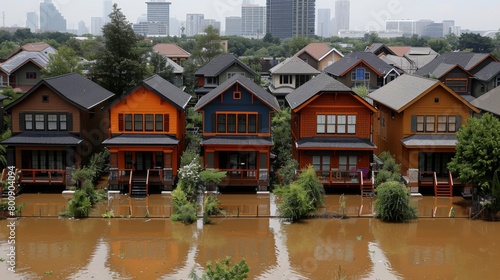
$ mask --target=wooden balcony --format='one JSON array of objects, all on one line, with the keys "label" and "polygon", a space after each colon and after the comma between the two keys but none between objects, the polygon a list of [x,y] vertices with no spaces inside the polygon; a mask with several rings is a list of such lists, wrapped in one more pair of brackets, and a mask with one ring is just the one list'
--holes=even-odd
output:
[{"label": "wooden balcony", "polygon": [[149,193],[149,187],[153,185],[161,185],[166,189],[171,190],[173,186],[175,178],[172,172],[172,168],[154,169],[148,169],[145,174],[143,173],[135,172],[131,169],[126,169],[110,168],[109,173],[108,182],[111,187],[116,186],[120,187],[120,189],[124,187],[128,187],[129,193],[132,189],[132,185],[135,183],[145,184],[146,192]]},{"label": "wooden balcony", "polygon": [[227,176],[226,178],[221,181],[220,186],[254,186],[259,187],[259,190],[262,190],[268,186],[269,180],[269,175],[267,169],[218,169],[221,171],[225,171]]},{"label": "wooden balcony", "polygon": [[23,184],[34,184],[55,185],[66,185],[66,169],[21,169],[20,175],[19,182]]}]

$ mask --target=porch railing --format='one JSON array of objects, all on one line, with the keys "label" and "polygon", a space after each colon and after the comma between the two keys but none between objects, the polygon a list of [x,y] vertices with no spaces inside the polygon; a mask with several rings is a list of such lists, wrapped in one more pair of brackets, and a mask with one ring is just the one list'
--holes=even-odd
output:
[{"label": "porch railing", "polygon": [[218,169],[221,171],[225,171],[228,179],[238,179],[236,178],[243,179],[252,179],[257,180],[258,177],[259,179],[259,170],[257,169]]},{"label": "porch railing", "polygon": [[21,169],[20,176],[20,183],[30,183],[51,184],[65,184],[66,174],[66,170],[62,169]]},{"label": "porch railing", "polygon": [[149,169],[147,170],[146,181],[146,192],[149,193],[149,184],[152,183],[163,183],[163,177],[164,179],[163,173],[163,169]]}]

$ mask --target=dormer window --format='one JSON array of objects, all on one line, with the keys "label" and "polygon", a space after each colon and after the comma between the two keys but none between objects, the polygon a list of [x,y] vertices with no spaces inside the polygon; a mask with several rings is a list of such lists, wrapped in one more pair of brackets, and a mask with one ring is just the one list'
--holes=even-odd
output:
[{"label": "dormer window", "polygon": [[280,84],[292,84],[292,76],[290,75],[280,75]]},{"label": "dormer window", "polygon": [[356,68],[354,72],[353,70],[351,73],[351,80],[354,81],[366,81],[370,80],[370,73],[363,68]]}]

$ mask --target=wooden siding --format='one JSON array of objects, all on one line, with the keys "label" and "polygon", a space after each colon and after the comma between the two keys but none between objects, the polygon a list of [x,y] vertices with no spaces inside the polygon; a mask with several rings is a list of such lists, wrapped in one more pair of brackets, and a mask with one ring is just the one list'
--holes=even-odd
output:
[{"label": "wooden siding", "polygon": [[[16,76],[16,80],[17,82],[16,87],[20,87],[24,89],[30,88],[37,84],[42,78],[41,77],[41,72],[39,67],[33,63],[29,62],[17,69],[15,73],[11,74]],[[33,72],[37,74],[35,79],[27,79],[25,74],[29,72]]]},{"label": "wooden siding", "polygon": [[[217,112],[234,112],[257,113],[261,120],[258,124],[258,132],[255,134],[262,136],[270,136],[270,125],[271,113],[274,111],[268,105],[264,103],[252,93],[238,84],[235,84],[225,92],[213,99],[210,103],[203,107],[203,134],[206,135],[215,134],[213,128],[213,121],[212,119]],[[241,99],[233,99],[233,93],[238,85],[238,90],[241,92]],[[226,132],[224,135],[228,135]]]},{"label": "wooden siding", "polygon": [[311,66],[316,69],[320,71],[322,71],[319,68],[319,62],[314,58],[306,52],[303,52],[302,54],[298,56],[299,58],[303,60]]},{"label": "wooden siding", "polygon": [[[71,113],[73,122],[72,129],[70,132],[79,134],[81,130],[80,111],[78,108],[47,88],[48,87],[42,85],[39,89],[32,93],[21,102],[12,108],[12,117],[11,121],[12,125],[12,132],[16,133],[20,132],[20,113],[27,112],[42,112],[46,113],[51,112],[64,112]],[[42,102],[42,96],[48,96],[48,102]]]},{"label": "wooden siding", "polygon": [[329,55],[323,58],[319,63],[318,70],[321,71],[322,71],[331,64],[336,62],[342,58],[336,51],[332,51]]},{"label": "wooden siding", "polygon": [[[149,134],[166,134],[166,133],[174,135],[179,139],[183,138],[184,132],[179,128],[184,127],[182,121],[182,117],[179,111],[169,102],[164,100],[158,95],[143,87],[139,87],[136,91],[129,94],[121,101],[115,104],[110,110],[110,116],[111,120],[110,125],[110,130],[112,134],[125,133],[136,134],[140,133]],[[169,131],[119,131],[119,114],[169,114]]]},{"label": "wooden siding", "polygon": [[237,65],[234,65],[224,70],[223,72],[219,74],[219,85],[223,83],[227,80],[228,80],[228,73],[244,73],[246,78],[253,79],[253,75],[249,72],[243,68]]},{"label": "wooden siding", "polygon": [[[339,92],[341,93],[324,93],[300,111],[300,134],[296,134],[299,138],[310,137],[323,137],[321,136],[331,137],[332,135],[339,136],[353,137],[354,136],[367,139],[370,138],[371,120],[371,111],[357,99],[349,93]],[[316,134],[317,120],[316,115],[320,114],[356,115],[356,134]]]}]

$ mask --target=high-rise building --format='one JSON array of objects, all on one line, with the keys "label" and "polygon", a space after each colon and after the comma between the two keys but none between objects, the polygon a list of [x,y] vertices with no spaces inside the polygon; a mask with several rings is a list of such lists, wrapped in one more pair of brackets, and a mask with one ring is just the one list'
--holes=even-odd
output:
[{"label": "high-rise building", "polygon": [[453,20],[443,20],[443,36],[445,36],[451,34],[451,27],[455,26],[455,21]]},{"label": "high-rise building", "polygon": [[262,6],[254,5],[250,4],[246,4],[241,6],[241,35],[247,37],[259,38],[263,37],[266,31],[266,7]]},{"label": "high-rise building", "polygon": [[225,35],[228,36],[241,36],[242,30],[242,19],[243,18],[234,16],[232,17],[226,17],[225,20]]},{"label": "high-rise building", "polygon": [[44,0],[44,2],[40,3],[40,29],[42,32],[47,31],[51,31],[66,32],[67,27],[66,26],[66,20],[57,9],[51,0]]},{"label": "high-rise building", "polygon": [[266,19],[267,24],[266,29],[266,33],[270,33],[273,37],[277,37],[282,39],[292,37],[309,37],[315,35],[315,0],[266,0]]},{"label": "high-rise building", "polygon": [[424,32],[422,36],[433,38],[438,38],[443,37],[443,23],[431,23],[425,27]]},{"label": "high-rise building", "polygon": [[103,18],[101,17],[92,17],[91,20],[91,34],[95,36],[99,36],[103,35],[102,31],[103,25]]},{"label": "high-rise building", "polygon": [[86,25],[85,21],[81,20],[78,22],[78,26],[77,35],[81,35],[88,34],[88,29]]},{"label": "high-rise building", "polygon": [[317,24],[316,33],[318,36],[326,38],[331,36],[330,28],[331,24],[331,10],[329,9],[318,9],[318,17]]},{"label": "high-rise building", "polygon": [[111,19],[109,17],[110,13],[111,14],[113,7],[113,5],[112,0],[104,0],[103,3],[103,24],[105,24],[109,23]]},{"label": "high-rise building", "polygon": [[169,27],[170,31],[169,32],[170,36],[180,36],[182,35],[181,26],[181,21],[175,18],[170,18]]},{"label": "high-rise building", "polygon": [[423,37],[427,26],[435,22],[429,19],[422,19],[417,21],[416,22],[416,30],[415,34],[421,37],[422,35]]},{"label": "high-rise building", "polygon": [[32,33],[35,33],[38,29],[39,28],[38,21],[38,14],[35,12],[28,12],[27,15],[26,23],[26,27],[29,28]]},{"label": "high-rise building", "polygon": [[170,24],[170,8],[171,2],[167,2],[164,0],[152,0],[147,2],[147,16],[146,21],[140,21],[132,26],[135,33],[140,34],[146,36],[169,36],[170,30],[169,26]]},{"label": "high-rise building", "polygon": [[340,31],[346,31],[350,29],[350,0],[337,0],[335,3],[335,19],[333,29],[333,35],[337,36],[338,35]]},{"label": "high-rise building", "polygon": [[186,21],[185,32],[186,36],[193,36],[195,35],[203,32],[203,28],[202,28],[204,20],[204,14],[187,14],[186,17]]},{"label": "high-rise building", "polygon": [[221,23],[220,22],[215,20],[216,19],[203,19],[203,20],[200,33],[203,33],[205,29],[209,26],[211,26],[215,29],[219,30],[219,33],[221,28]]},{"label": "high-rise building", "polygon": [[404,36],[405,35],[409,35],[410,36],[414,34],[417,34],[417,25],[415,20],[406,19],[402,20],[396,20],[388,19],[390,20],[386,20],[386,31],[391,32],[402,32]]}]

